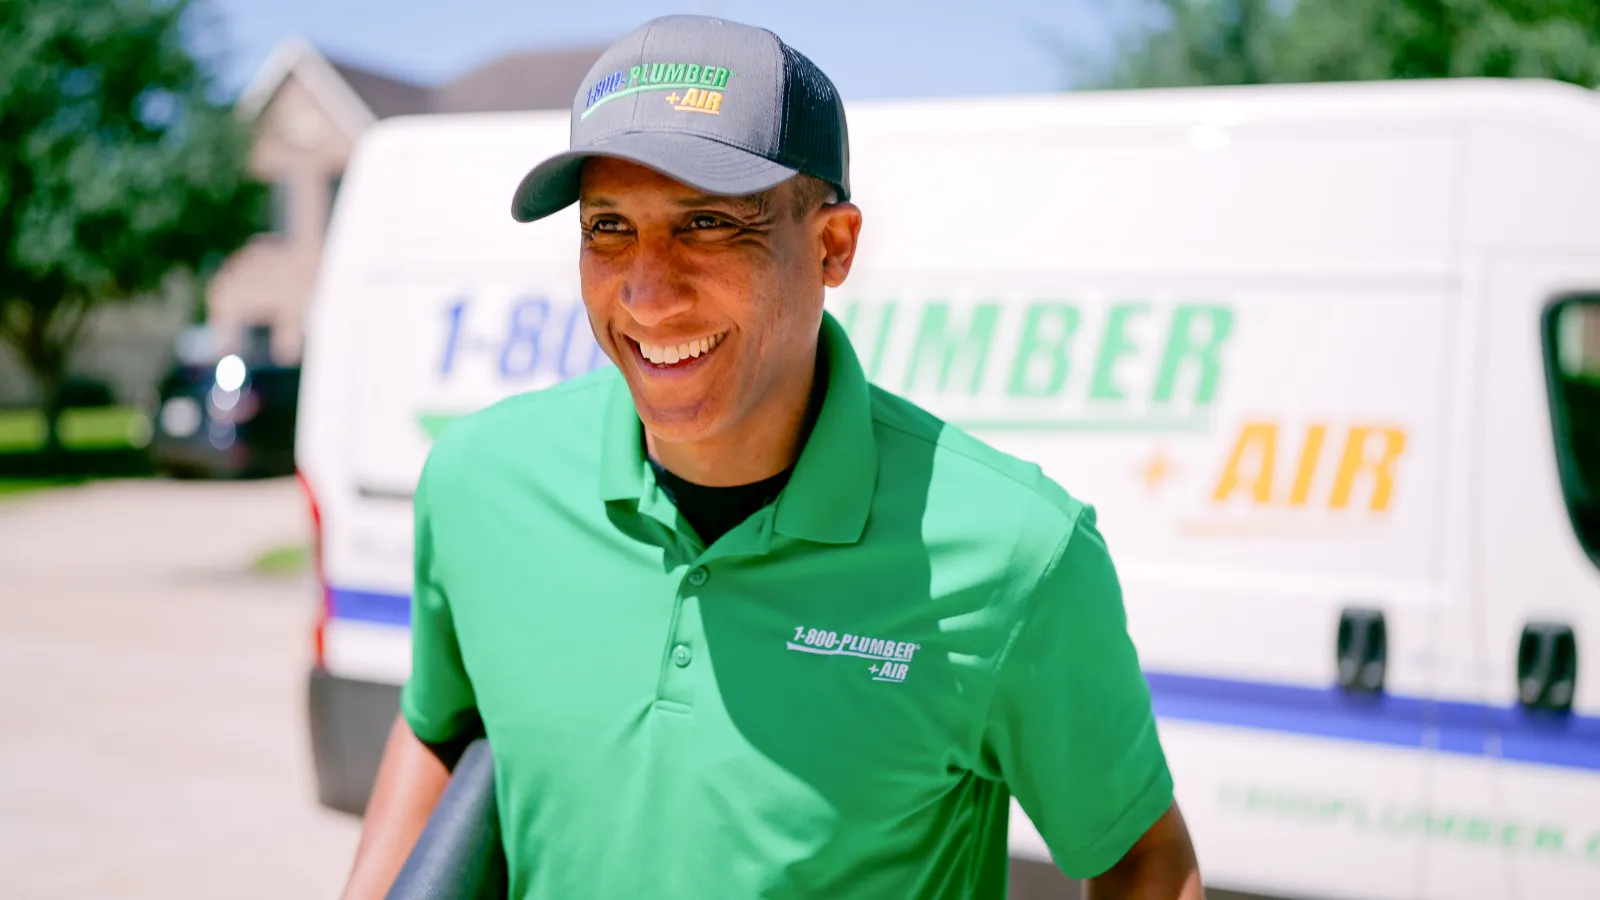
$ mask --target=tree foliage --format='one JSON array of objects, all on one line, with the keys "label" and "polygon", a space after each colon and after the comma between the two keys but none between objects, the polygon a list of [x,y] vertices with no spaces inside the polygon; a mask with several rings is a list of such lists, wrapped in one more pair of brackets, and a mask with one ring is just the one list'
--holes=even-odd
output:
[{"label": "tree foliage", "polygon": [[0,339],[11,345],[37,380],[54,436],[64,367],[91,311],[99,304],[149,294],[174,272],[204,273],[258,230],[264,188],[245,170],[250,136],[225,103],[216,102],[214,76],[190,48],[197,11],[189,0],[0,0]]},{"label": "tree foliage", "polygon": [[1154,87],[1457,77],[1543,77],[1593,87],[1600,86],[1600,3],[1595,0],[1145,0],[1150,22],[1126,34],[1111,62],[1090,75],[1091,87]]}]

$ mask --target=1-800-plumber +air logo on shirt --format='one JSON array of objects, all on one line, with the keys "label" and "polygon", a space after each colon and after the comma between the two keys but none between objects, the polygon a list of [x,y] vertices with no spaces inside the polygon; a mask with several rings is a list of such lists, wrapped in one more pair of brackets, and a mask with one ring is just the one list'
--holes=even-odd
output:
[{"label": "1-800-plumber +air logo on shirt", "polygon": [[788,650],[823,655],[842,656],[871,660],[871,664],[864,668],[873,681],[904,682],[909,674],[909,664],[921,644],[902,642],[846,633],[842,635],[833,631],[797,626],[792,639],[785,642]]}]

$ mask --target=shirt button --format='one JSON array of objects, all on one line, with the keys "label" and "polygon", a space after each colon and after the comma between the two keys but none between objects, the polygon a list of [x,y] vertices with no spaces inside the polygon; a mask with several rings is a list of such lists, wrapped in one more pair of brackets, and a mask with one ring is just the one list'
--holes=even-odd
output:
[{"label": "shirt button", "polygon": [[707,581],[709,576],[707,570],[702,567],[695,567],[688,572],[687,580],[690,585],[698,587],[704,585]]},{"label": "shirt button", "polygon": [[674,664],[680,667],[684,667],[688,666],[692,659],[692,652],[688,646],[684,644],[678,644],[673,648],[672,657]]}]

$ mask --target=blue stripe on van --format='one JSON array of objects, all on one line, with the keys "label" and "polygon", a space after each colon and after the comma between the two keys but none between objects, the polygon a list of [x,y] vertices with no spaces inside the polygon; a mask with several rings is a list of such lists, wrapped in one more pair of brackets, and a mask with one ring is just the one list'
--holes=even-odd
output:
[{"label": "blue stripe on van", "polygon": [[1392,695],[1354,696],[1334,687],[1320,688],[1212,678],[1163,672],[1146,672],[1156,713],[1161,718],[1345,740],[1396,747],[1427,748],[1460,756],[1496,756],[1511,761],[1600,771],[1600,717],[1544,714],[1511,708]]},{"label": "blue stripe on van", "polygon": [[[1493,757],[1498,742],[1498,757],[1512,761],[1600,772],[1600,717],[1536,715],[1519,709],[1391,695],[1359,696],[1332,687],[1320,688],[1146,671],[1155,710],[1160,718],[1342,740],[1401,748],[1432,749],[1456,755]],[[334,588],[329,592],[333,616],[342,619],[402,626],[410,624],[410,598],[404,595]]]},{"label": "blue stripe on van", "polygon": [[335,588],[330,588],[328,592],[330,615],[335,618],[392,625],[408,626],[410,621],[410,597],[406,595]]}]

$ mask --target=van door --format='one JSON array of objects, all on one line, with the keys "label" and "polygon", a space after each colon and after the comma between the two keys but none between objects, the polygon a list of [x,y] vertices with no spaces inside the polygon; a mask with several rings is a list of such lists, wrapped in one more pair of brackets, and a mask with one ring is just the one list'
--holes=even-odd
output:
[{"label": "van door", "polygon": [[1454,732],[1477,731],[1498,769],[1499,818],[1476,836],[1484,852],[1504,855],[1522,899],[1600,897],[1600,664],[1600,506],[1596,505],[1600,458],[1600,267],[1593,259],[1526,257],[1493,263],[1488,280],[1481,472],[1480,615],[1484,669],[1490,689],[1487,706],[1455,715]]}]

